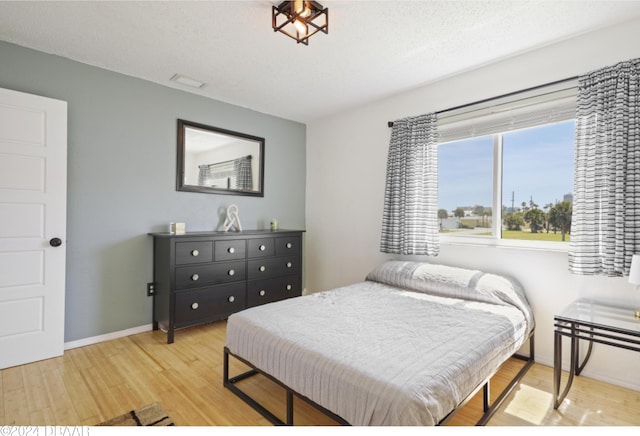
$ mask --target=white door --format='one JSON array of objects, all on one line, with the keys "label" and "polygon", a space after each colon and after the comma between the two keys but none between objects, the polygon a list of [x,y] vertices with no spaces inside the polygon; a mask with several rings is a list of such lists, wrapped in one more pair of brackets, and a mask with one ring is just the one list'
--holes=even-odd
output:
[{"label": "white door", "polygon": [[62,355],[64,346],[66,203],[67,103],[60,101],[0,88],[0,369]]}]

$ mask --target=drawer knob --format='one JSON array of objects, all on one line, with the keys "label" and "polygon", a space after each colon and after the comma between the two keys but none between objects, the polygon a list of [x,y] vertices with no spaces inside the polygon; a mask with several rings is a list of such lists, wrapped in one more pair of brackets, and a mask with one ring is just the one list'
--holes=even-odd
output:
[{"label": "drawer knob", "polygon": [[233,296],[229,296],[228,298],[228,302],[233,303],[235,301],[235,297]]},{"label": "drawer knob", "polygon": [[266,267],[264,266],[260,266],[259,269],[259,271],[264,272],[266,269]]},{"label": "drawer knob", "polygon": [[265,251],[266,250],[266,246],[263,244],[262,243],[259,247],[260,252],[261,251]]},{"label": "drawer knob", "polygon": [[228,253],[232,254],[235,253],[235,248],[233,247],[229,247],[228,249]]},{"label": "drawer knob", "polygon": [[286,268],[291,268],[292,267],[292,263],[291,262],[287,262],[286,266],[288,267]]},{"label": "drawer knob", "polygon": [[259,294],[260,296],[264,296],[266,295],[266,291],[264,290],[260,290]]},{"label": "drawer knob", "polygon": [[199,305],[197,302],[193,302],[195,303],[192,303],[191,308],[194,310],[198,309]]},{"label": "drawer knob", "polygon": [[291,249],[293,245],[291,245],[293,244],[289,242],[286,244],[286,248],[289,249]]},{"label": "drawer knob", "polygon": [[235,275],[235,271],[234,269],[230,269],[228,272],[229,277],[230,276],[234,276]]},{"label": "drawer knob", "polygon": [[193,274],[191,277],[191,278],[193,281],[197,281],[199,280],[199,276],[196,272],[196,274]]},{"label": "drawer knob", "polygon": [[193,257],[197,257],[199,255],[199,251],[197,249],[193,249],[195,250],[192,250],[191,254]]},{"label": "drawer knob", "polygon": [[291,284],[287,284],[286,286],[286,290],[289,291],[292,289],[292,285]]}]

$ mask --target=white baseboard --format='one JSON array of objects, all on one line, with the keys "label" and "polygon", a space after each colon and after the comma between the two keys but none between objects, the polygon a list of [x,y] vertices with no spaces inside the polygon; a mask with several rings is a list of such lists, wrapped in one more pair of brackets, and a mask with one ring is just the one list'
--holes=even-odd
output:
[{"label": "white baseboard", "polygon": [[[638,391],[640,391],[640,385],[629,380],[612,377],[608,374],[602,374],[601,372],[589,371],[588,367],[580,374],[583,376],[614,385]],[[543,357],[539,358],[536,354],[535,362],[553,368],[554,364],[552,358]],[[569,365],[567,362],[563,362],[563,371],[569,371]]]},{"label": "white baseboard", "polygon": [[67,342],[64,343],[64,350],[67,350],[94,344],[128,336],[152,330],[153,325],[151,324],[141,326],[119,331],[73,341]]}]

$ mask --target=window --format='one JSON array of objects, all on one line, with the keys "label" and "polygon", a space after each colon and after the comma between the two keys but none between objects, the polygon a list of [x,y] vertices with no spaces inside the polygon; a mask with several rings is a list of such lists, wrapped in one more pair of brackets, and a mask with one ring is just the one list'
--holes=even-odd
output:
[{"label": "window", "polygon": [[565,89],[531,97],[522,98],[498,105],[490,106],[448,118],[455,118],[454,122],[447,122],[447,116],[439,127],[441,141],[438,146],[438,214],[441,237],[458,239],[471,238],[476,242],[482,241],[533,246],[569,241],[573,184],[573,170],[575,89]]},{"label": "window", "polygon": [[575,121],[547,125],[504,134],[502,144],[502,195],[503,225],[501,231],[501,239],[519,239],[568,242],[567,226],[562,225],[555,214],[567,210],[572,202],[574,162],[573,158]]},{"label": "window", "polygon": [[491,219],[490,214],[493,201],[493,137],[485,136],[438,145],[438,215],[441,234],[462,235],[491,236]]}]

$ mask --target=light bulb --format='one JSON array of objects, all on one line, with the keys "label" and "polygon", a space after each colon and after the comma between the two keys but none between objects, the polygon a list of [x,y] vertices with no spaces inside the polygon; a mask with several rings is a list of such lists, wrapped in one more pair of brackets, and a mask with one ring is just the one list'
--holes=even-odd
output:
[{"label": "light bulb", "polygon": [[293,6],[293,10],[295,14],[297,14],[302,17],[305,18],[309,17],[311,14],[311,10],[307,2],[302,0],[295,0]]},{"label": "light bulb", "polygon": [[307,36],[308,29],[307,25],[299,20],[295,20],[293,23],[299,35],[303,36]]}]

